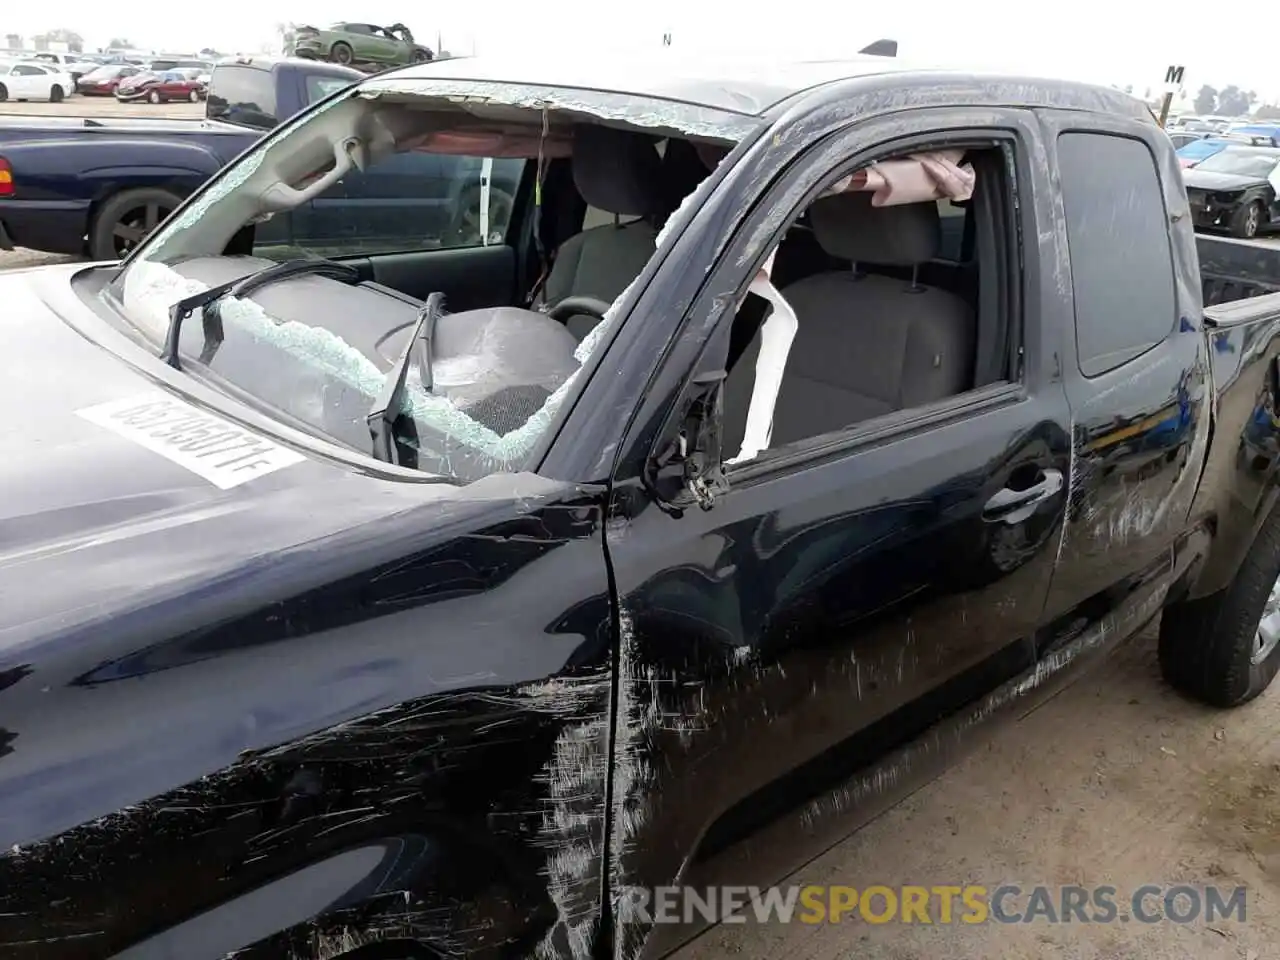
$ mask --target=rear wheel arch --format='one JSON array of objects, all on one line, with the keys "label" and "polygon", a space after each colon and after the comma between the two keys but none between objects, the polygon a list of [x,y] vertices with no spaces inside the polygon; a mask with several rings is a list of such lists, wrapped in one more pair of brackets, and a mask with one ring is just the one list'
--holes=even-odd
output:
[{"label": "rear wheel arch", "polygon": [[1268,687],[1280,669],[1280,645],[1260,651],[1255,649],[1261,618],[1276,607],[1276,586],[1280,579],[1280,507],[1273,498],[1251,540],[1247,542],[1231,579],[1221,588],[1191,600],[1176,602],[1167,607],[1161,621],[1158,650],[1162,675],[1178,691],[1215,707],[1234,707],[1254,699]]}]

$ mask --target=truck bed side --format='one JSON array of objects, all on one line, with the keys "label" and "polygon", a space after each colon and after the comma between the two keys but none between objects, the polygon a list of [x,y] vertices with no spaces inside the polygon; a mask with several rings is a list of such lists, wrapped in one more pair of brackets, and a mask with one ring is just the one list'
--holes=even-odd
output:
[{"label": "truck bed side", "polygon": [[1253,243],[1201,236],[1197,241],[1201,269],[1206,339],[1215,393],[1212,436],[1191,519],[1215,532],[1213,548],[1188,595],[1199,598],[1223,589],[1235,575],[1263,520],[1276,505],[1276,470],[1280,460],[1280,249]]}]

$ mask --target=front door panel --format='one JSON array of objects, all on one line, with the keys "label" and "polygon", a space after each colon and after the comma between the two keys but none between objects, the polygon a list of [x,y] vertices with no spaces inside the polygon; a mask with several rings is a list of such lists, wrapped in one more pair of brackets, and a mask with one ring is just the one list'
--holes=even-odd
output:
[{"label": "front door panel", "polygon": [[[1030,513],[983,517],[1005,487],[1023,487],[1037,474],[1065,479],[1069,471],[1069,417],[1060,384],[1042,394],[803,469],[736,485],[708,512],[688,511],[678,520],[648,506],[612,528],[609,543],[623,623],[622,680],[632,683],[630,713],[619,716],[620,803],[630,804],[618,867],[629,883],[650,886],[674,882],[660,871],[704,838],[702,856],[712,855],[776,818],[813,800],[1027,666],[1055,558],[1066,494],[1065,484]],[[877,721],[888,722],[888,733],[861,735]]]},{"label": "front door panel", "polygon": [[[1047,183],[1031,118],[1016,111],[913,110],[907,130],[902,118],[864,120],[853,102],[847,129],[804,160],[761,148],[758,168],[742,174],[745,184],[768,183],[709,272],[696,253],[724,242],[693,225],[667,255],[708,278],[694,297],[683,336],[714,329],[700,348],[674,340],[666,364],[650,380],[649,397],[677,397],[691,376],[723,366],[729,338],[724,308],[771,250],[800,197],[817,193],[838,157],[857,157],[901,136],[1000,128],[1015,145],[1017,238],[1033,246],[1021,258],[1020,304],[1009,317],[1022,336],[1018,379],[967,394],[963,403],[830,441],[823,454],[754,463],[728,473],[729,486],[707,511],[662,512],[640,482],[641,452],[655,442],[622,443],[605,537],[617,595],[620,630],[610,859],[615,907],[639,892],[671,884],[770,884],[801,867],[822,837],[858,827],[898,787],[925,772],[912,763],[890,764],[899,749],[930,740],[935,756],[950,747],[937,740],[949,720],[956,734],[984,718],[984,696],[1004,683],[1017,700],[1019,679],[1032,667],[1070,489],[1071,420],[1055,347],[1041,335],[1042,316],[1057,290],[1040,272],[1038,250],[1050,201],[1030,188]],[[657,957],[706,924],[702,918],[655,926],[619,909],[618,956]],[[646,398],[632,430],[652,438],[672,408]],[[670,306],[644,295],[626,325],[660,327]],[[784,129],[761,140],[773,145],[790,141]]]}]

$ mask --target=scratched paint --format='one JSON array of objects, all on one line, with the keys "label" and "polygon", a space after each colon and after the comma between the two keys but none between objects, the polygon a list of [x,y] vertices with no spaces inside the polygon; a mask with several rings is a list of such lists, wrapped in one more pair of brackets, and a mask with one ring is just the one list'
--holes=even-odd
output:
[{"label": "scratched paint", "polygon": [[605,823],[605,803],[609,762],[609,712],[610,681],[607,670],[578,678],[561,678],[527,688],[522,692],[541,710],[571,719],[556,739],[551,758],[536,779],[545,786],[547,799],[537,843],[545,852],[548,891],[557,909],[557,920],[538,945],[537,957],[547,960],[563,957],[584,958],[589,956],[599,920],[597,894]]},{"label": "scratched paint", "polygon": [[927,766],[933,757],[961,744],[971,731],[1011,705],[1025,699],[1086,655],[1098,651],[1111,642],[1129,635],[1158,612],[1163,602],[1164,591],[1151,591],[1137,604],[1113,612],[1078,637],[1042,658],[1032,669],[990,692],[952,721],[935,726],[932,732],[902,749],[872,770],[808,804],[799,816],[802,827],[811,831],[821,822],[848,812],[876,795],[886,793],[904,785]]}]

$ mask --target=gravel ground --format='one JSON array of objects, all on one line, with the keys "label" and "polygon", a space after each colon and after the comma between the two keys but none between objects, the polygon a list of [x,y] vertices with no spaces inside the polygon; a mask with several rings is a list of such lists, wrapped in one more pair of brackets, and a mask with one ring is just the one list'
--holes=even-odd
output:
[{"label": "gravel ground", "polygon": [[120,103],[110,97],[86,97],[77,95],[58,104],[43,102],[19,102],[10,100],[0,104],[0,117],[38,117],[43,116],[81,118],[86,117],[98,118],[129,117],[167,119],[198,119],[204,116],[205,104],[181,102],[153,105],[146,103]]},{"label": "gravel ground", "polygon": [[[1280,687],[1241,710],[1219,714],[1174,696],[1159,680],[1150,632],[1118,652],[1105,668],[1089,673],[999,738],[803,869],[792,880],[800,884],[887,885],[984,884],[1113,885],[1124,895],[1147,883],[1247,887],[1246,922],[1129,924],[833,925],[725,925],[710,931],[680,951],[680,960],[709,960],[729,954],[747,960],[838,960],[871,957],[893,960],[973,960],[1057,957],[1066,960],[1181,960],[1261,960],[1280,952],[1280,820]],[[199,117],[204,105],[134,106],[77,98],[63,105],[5,103],[0,114]],[[0,253],[0,271],[73,259],[20,250]]]}]

